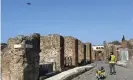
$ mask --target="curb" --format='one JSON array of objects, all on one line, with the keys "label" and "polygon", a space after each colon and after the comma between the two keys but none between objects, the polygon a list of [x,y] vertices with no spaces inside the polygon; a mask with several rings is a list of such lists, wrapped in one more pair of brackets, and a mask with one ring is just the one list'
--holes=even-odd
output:
[{"label": "curb", "polygon": [[94,68],[94,66],[90,65],[86,65],[88,66],[77,67],[63,72],[54,76],[44,80],[70,80],[78,76],[79,75],[84,73],[85,72],[90,70]]},{"label": "curb", "polygon": [[126,68],[127,66],[128,65],[118,62],[117,61],[116,65]]}]

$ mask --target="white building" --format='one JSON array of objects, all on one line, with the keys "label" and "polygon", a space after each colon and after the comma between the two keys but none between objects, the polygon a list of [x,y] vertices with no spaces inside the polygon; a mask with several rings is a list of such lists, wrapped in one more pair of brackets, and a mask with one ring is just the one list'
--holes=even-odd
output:
[{"label": "white building", "polygon": [[93,47],[92,45],[92,50],[97,51],[103,51],[104,50],[104,46],[100,45],[94,45]]}]

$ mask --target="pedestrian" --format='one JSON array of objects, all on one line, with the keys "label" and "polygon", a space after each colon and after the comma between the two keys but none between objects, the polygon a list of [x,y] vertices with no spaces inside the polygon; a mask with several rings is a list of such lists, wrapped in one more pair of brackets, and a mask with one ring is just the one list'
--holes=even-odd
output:
[{"label": "pedestrian", "polygon": [[116,72],[115,70],[116,58],[115,56],[112,51],[108,59],[109,61],[110,73],[110,75],[114,74],[115,76]]}]

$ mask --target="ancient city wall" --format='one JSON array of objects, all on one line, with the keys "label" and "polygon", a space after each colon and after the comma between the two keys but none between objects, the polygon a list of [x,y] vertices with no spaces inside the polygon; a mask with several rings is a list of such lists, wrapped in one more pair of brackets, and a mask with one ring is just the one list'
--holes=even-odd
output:
[{"label": "ancient city wall", "polygon": [[78,64],[78,40],[70,36],[65,36],[64,39],[64,50],[65,64],[67,66],[77,66]]},{"label": "ancient city wall", "polygon": [[46,36],[41,36],[40,46],[41,50],[40,55],[40,64],[50,63],[53,64],[53,71],[61,71],[63,67],[64,63],[64,40],[62,36],[55,34],[50,34]]},{"label": "ancient city wall", "polygon": [[37,80],[39,73],[39,57],[40,47],[39,49],[40,43],[40,35],[36,33],[30,36],[18,36],[15,38],[10,38],[8,41],[8,48],[4,53],[2,56],[2,80]]}]

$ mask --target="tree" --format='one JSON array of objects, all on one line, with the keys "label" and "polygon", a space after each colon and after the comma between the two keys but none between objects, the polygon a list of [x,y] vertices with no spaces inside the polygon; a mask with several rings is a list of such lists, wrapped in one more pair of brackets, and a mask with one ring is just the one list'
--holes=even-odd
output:
[{"label": "tree", "polygon": [[7,44],[5,43],[1,43],[1,50],[2,50],[7,47]]},{"label": "tree", "polygon": [[120,45],[122,44],[118,41],[114,41],[110,43],[116,45]]},{"label": "tree", "polygon": [[124,36],[123,34],[122,41],[126,41]]}]

